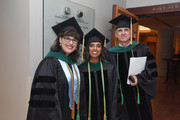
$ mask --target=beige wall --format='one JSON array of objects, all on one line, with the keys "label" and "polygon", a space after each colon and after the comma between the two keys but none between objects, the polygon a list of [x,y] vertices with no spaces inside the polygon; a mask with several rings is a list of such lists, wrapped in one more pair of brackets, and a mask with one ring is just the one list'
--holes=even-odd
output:
[{"label": "beige wall", "polygon": [[29,1],[27,0],[1,0],[0,3],[0,120],[25,120],[27,100],[26,102],[27,89],[29,70],[29,57],[30,59],[29,50],[29,37],[30,39],[29,32]]},{"label": "beige wall", "polygon": [[173,30],[161,30],[163,31],[159,31],[157,44],[158,48],[157,46],[156,60],[158,65],[158,72],[160,76],[164,76],[166,75],[167,65],[166,61],[162,60],[164,58],[168,58],[172,56],[173,50],[173,42],[174,34]]}]

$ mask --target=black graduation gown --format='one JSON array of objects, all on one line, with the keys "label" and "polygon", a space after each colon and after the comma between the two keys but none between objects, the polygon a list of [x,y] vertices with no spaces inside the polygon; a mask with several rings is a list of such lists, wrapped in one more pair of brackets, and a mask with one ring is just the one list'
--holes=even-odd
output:
[{"label": "black graduation gown", "polygon": [[[68,83],[65,74],[59,61],[59,60],[53,57],[46,57],[46,58],[42,60],[37,69],[34,77],[32,85],[30,98],[28,111],[27,120],[71,120],[71,110],[69,107],[68,87]],[[82,118],[81,116],[81,120],[84,120],[83,116]],[[82,106],[81,104],[80,107]]]},{"label": "black graduation gown", "polygon": [[[140,96],[140,104],[137,104],[137,88],[126,84],[129,66],[130,57],[132,57],[132,55],[131,50],[126,52],[120,53],[121,52],[118,53],[119,61],[119,72],[123,95],[124,105],[120,105],[121,101],[119,101],[119,106],[121,107],[122,111],[116,114],[116,115],[120,117],[116,119],[119,120],[152,120],[152,113],[151,102],[151,98],[153,98],[156,96],[156,92],[157,72],[157,67],[152,53],[149,48],[145,45],[140,43],[141,44],[139,44],[133,48],[134,57],[138,57],[147,56],[147,61],[145,66],[145,70],[143,70],[140,74],[136,75],[138,79],[138,85]],[[108,55],[108,61],[112,63],[117,64],[117,53],[113,52],[109,52]]]},{"label": "black graduation gown", "polygon": [[[91,108],[91,120],[104,120],[104,110],[103,93],[102,83],[101,74],[101,69],[97,70],[91,68]],[[116,102],[114,101],[115,85],[116,85],[118,81],[117,76],[117,72],[113,64],[108,63],[103,65],[104,78],[106,103],[106,106],[107,120],[114,120],[113,118],[113,114],[116,110]],[[88,119],[89,93],[89,83],[88,68],[83,67],[79,67],[80,72],[81,76],[81,82],[82,80],[81,88],[83,92],[82,91],[81,96],[85,96],[83,100],[83,101],[80,102],[83,103],[85,107],[83,107],[84,111],[83,109],[84,112],[87,116],[86,120]],[[112,107],[115,106],[114,108]],[[117,85],[116,87],[118,87]]]}]

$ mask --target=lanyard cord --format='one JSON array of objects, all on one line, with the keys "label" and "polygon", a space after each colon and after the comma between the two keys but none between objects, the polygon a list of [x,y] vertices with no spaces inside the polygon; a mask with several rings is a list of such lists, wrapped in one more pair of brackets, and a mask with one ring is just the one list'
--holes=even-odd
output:
[{"label": "lanyard cord", "polygon": [[91,78],[90,67],[90,63],[88,61],[88,69],[89,83],[89,101],[88,114],[88,120],[91,120]]},{"label": "lanyard cord", "polygon": [[80,92],[79,79],[76,68],[75,67],[73,63],[73,68],[74,68],[77,79],[77,115],[76,120],[80,120],[79,112],[79,108],[80,98],[79,100],[80,96]]},{"label": "lanyard cord", "polygon": [[[137,92],[137,104],[140,104],[140,97],[139,90],[138,86],[136,86]],[[133,49],[131,49],[132,57],[134,57]]]},{"label": "lanyard cord", "polygon": [[[140,104],[140,97],[139,90],[138,86],[136,86],[137,92],[137,104]],[[118,57],[118,52],[117,55],[117,67],[118,77],[121,82],[119,72],[119,63],[118,65],[119,61],[118,63],[119,58]],[[120,85],[121,99],[121,103],[123,106],[123,95],[121,83],[120,81]],[[131,52],[133,58],[134,56],[133,49],[131,49]]]},{"label": "lanyard cord", "polygon": [[104,75],[103,71],[102,62],[100,60],[101,69],[101,73],[102,81],[103,93],[104,107],[104,120],[107,120],[106,111],[106,103],[105,92],[105,88],[104,79]]},{"label": "lanyard cord", "polygon": [[[118,54],[117,52],[117,70],[118,74],[118,78],[121,82],[120,78],[119,71],[119,64],[118,60],[119,62]],[[123,105],[123,95],[121,83],[120,81],[120,86],[121,98],[121,105]]]},{"label": "lanyard cord", "polygon": [[[104,77],[103,69],[102,64],[102,63],[100,60],[101,70],[102,83],[103,93],[104,107],[104,120],[107,120],[106,109],[106,105],[105,92]],[[88,68],[89,82],[89,107],[88,116],[88,120],[91,120],[91,75],[90,68],[90,64],[88,61]]]},{"label": "lanyard cord", "polygon": [[[72,84],[72,119],[74,119],[74,113],[75,109],[74,104],[74,79],[73,74],[68,64],[67,65],[67,61],[66,64],[69,72],[71,76]],[[80,89],[79,84],[79,78],[75,67],[74,64],[72,64],[73,68],[74,68],[77,79],[77,120],[79,120],[79,101],[80,103],[79,98],[80,96],[79,91],[79,87]]]}]

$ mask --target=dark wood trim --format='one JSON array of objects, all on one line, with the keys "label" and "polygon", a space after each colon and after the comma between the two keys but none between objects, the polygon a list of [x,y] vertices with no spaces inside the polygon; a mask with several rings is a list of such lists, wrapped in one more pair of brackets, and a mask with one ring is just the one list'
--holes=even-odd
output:
[{"label": "dark wood trim", "polygon": [[171,13],[175,13],[177,16],[177,14],[180,15],[180,2],[176,2],[178,3],[163,4],[162,5],[148,6],[144,7],[128,8],[127,10],[133,13],[139,17],[145,15],[152,15],[150,14],[154,15],[156,14]]},{"label": "dark wood trim", "polygon": [[169,27],[169,28],[173,28],[173,26],[169,24],[167,24],[167,23],[163,21],[158,18],[153,18],[165,25]]}]

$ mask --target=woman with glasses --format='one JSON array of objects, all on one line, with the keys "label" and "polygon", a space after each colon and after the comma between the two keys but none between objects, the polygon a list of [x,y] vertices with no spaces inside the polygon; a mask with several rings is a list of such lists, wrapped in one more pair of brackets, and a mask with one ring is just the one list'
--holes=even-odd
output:
[{"label": "woman with glasses", "polygon": [[82,39],[83,33],[80,27],[74,17],[69,19],[52,27],[57,36],[57,38],[55,41],[46,57],[42,60],[37,69],[34,77],[32,85],[28,111],[27,120],[70,120],[74,119],[78,120],[80,117],[80,81],[80,74],[78,68],[76,64],[76,59],[80,56],[78,51],[80,40]]},{"label": "woman with glasses", "polygon": [[86,96],[81,100],[81,104],[82,103],[86,106],[81,109],[85,114],[86,111],[86,120],[115,120],[116,111],[117,111],[116,107],[117,99],[121,97],[115,96],[118,95],[117,91],[120,91],[116,89],[118,85],[117,74],[117,70],[116,72],[115,66],[106,61],[106,48],[104,47],[107,41],[106,40],[104,36],[99,31],[94,28],[90,32],[86,34],[84,44],[85,42],[85,48],[83,58],[84,56],[85,62],[79,65],[79,69],[81,74],[81,82],[82,80],[81,87],[82,91],[81,96]]}]

